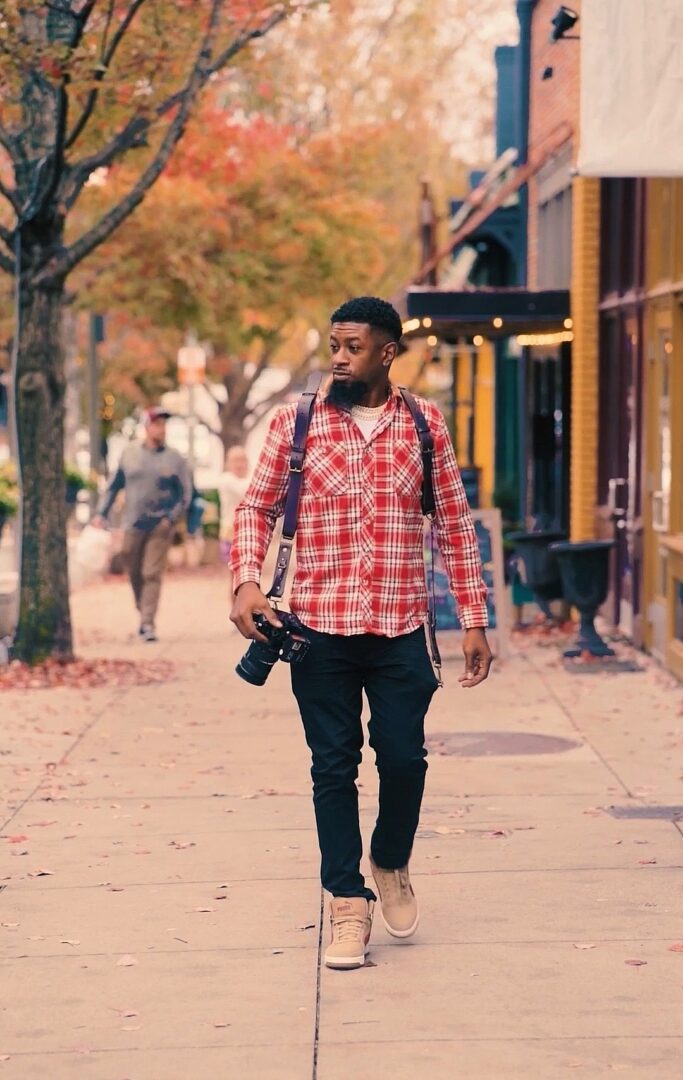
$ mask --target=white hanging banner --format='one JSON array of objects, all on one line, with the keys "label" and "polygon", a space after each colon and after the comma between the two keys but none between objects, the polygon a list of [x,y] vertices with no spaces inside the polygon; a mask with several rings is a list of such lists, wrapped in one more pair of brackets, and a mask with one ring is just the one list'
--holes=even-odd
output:
[{"label": "white hanging banner", "polygon": [[[683,176],[683,0],[583,0],[576,29],[581,38],[581,121],[578,172],[587,176],[615,176],[668,177]],[[570,41],[555,47],[572,48]]]}]

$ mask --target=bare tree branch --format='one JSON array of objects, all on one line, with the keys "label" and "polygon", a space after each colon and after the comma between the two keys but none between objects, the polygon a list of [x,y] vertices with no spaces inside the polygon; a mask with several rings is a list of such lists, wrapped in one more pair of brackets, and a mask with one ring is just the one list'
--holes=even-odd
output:
[{"label": "bare tree branch", "polygon": [[105,240],[128,217],[144,198],[147,192],[163,171],[175,146],[182,135],[192,106],[200,89],[206,81],[206,72],[212,38],[215,32],[223,0],[213,0],[209,23],[185,87],[180,93],[180,106],[153,160],[129,193],[92,228],[78,239],[62,256],[50,261],[33,279],[35,285],[65,277],[78,263]]},{"label": "bare tree branch", "polygon": [[244,32],[220,54],[212,63],[207,75],[207,79],[217,73],[243,48],[252,41],[264,36],[287,17],[287,11],[283,8],[275,13],[258,28]]},{"label": "bare tree branch", "polygon": [[[183,101],[187,91],[182,89],[169,96],[154,109],[152,116],[139,114],[131,118],[122,130],[97,152],[75,164],[69,171],[63,201],[68,210],[74,205],[91,174],[100,168],[106,168],[127,151],[145,144],[150,130],[156,121],[160,120]],[[286,10],[275,12],[262,26],[242,33],[228,47],[205,67],[198,90],[214,75],[228,64],[230,60],[251,42],[264,35],[286,17]]]},{"label": "bare tree branch", "polygon": [[[315,350],[308,353],[298,365],[291,370],[290,374],[290,378],[284,386],[273,392],[260,402],[259,401],[258,407],[250,411],[250,416],[253,418],[254,424],[258,423],[270,410],[274,406],[285,398],[289,392],[299,376],[304,374],[308,369],[315,355]],[[252,386],[256,380],[255,376],[251,381]]]},{"label": "bare tree branch", "polygon": [[17,215],[19,214],[20,204],[16,191],[12,189],[7,188],[5,184],[0,180],[0,195],[8,201]]},{"label": "bare tree branch", "polygon": [[0,238],[7,246],[12,251],[14,251],[14,232],[0,223]]},{"label": "bare tree branch", "polygon": [[86,0],[85,4],[78,13],[72,13],[76,22],[76,25],[73,38],[71,39],[70,46],[72,49],[77,47],[81,40],[85,31],[88,22],[96,4],[97,0]]},{"label": "bare tree branch", "polygon": [[[110,44],[106,47],[94,73],[94,79],[99,85],[106,75],[118,48],[135,16],[146,0],[133,0],[123,19],[119,24]],[[80,116],[66,140],[65,148],[69,149],[77,140],[86,126],[95,108],[99,96],[100,86],[91,88]]]},{"label": "bare tree branch", "polygon": [[7,256],[0,252],[0,268],[12,277],[15,273],[15,262]]}]

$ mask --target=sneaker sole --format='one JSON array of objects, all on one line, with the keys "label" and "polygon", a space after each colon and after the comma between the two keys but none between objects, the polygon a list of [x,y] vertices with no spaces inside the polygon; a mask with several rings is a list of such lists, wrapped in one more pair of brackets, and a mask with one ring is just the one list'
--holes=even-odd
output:
[{"label": "sneaker sole", "polygon": [[361,967],[365,965],[366,955],[357,957],[337,958],[329,958],[326,955],[324,961],[326,967],[333,969],[352,969]]},{"label": "sneaker sole", "polygon": [[420,916],[419,911],[412,926],[405,930],[397,930],[390,925],[382,912],[382,920],[387,931],[392,936],[399,939],[405,939],[411,937],[416,931],[419,924]]}]

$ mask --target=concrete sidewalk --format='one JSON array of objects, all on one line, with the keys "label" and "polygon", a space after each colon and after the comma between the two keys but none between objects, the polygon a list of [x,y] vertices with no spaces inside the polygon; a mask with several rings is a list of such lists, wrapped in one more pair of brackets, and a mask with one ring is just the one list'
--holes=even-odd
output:
[{"label": "concrete sidewalk", "polygon": [[[0,920],[3,968],[0,1080],[214,1080],[405,1080],[552,1080],[574,1074],[591,1078],[618,1072],[638,1080],[677,1080],[683,1073],[683,950],[681,886],[683,800],[681,691],[653,666],[639,674],[575,676],[563,671],[556,647],[518,649],[482,688],[466,693],[456,685],[461,664],[451,661],[429,719],[431,754],[424,811],[412,869],[424,916],[417,936],[405,944],[389,938],[377,918],[370,965],[354,973],[320,969],[321,899],[307,757],[284,666],[278,664],[264,690],[248,687],[231,673],[245,643],[229,631],[225,580],[212,572],[170,575],[163,600],[159,646],[139,644],[126,584],[119,580],[84,589],[74,597],[80,655],[168,659],[176,675],[164,684],[131,688],[0,693],[2,813]],[[366,837],[371,830],[376,796],[375,770],[368,759],[362,768],[361,804]]]}]

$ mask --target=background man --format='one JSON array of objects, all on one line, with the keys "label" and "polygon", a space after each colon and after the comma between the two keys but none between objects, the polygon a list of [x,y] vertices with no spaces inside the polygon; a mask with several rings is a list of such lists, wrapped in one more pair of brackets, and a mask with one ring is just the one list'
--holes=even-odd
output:
[{"label": "background man", "polygon": [[144,413],[145,437],[141,443],[129,445],[123,452],[118,468],[99,506],[93,524],[103,526],[119,491],[126,490],[123,514],[124,539],[123,551],[140,619],[140,634],[147,643],[156,641],[155,620],[159,602],[162,578],[175,525],[189,506],[192,495],[192,479],[188,465],[178,451],[166,446],[166,422],[171,414],[159,407],[150,407]]},{"label": "background man", "polygon": [[[427,604],[423,558],[422,461],[414,420],[388,376],[403,331],[398,313],[384,300],[364,296],[343,304],[331,317],[332,380],[324,397],[316,402],[308,438],[297,537],[297,565],[291,607],[304,625],[312,646],[302,662],[291,667],[292,683],[312,756],[313,792],[324,886],[331,894],[332,939],[324,960],[330,968],[363,966],[368,946],[375,895],[360,872],[361,848],[356,780],[363,739],[361,716],[363,691],[370,706],[369,734],[380,777],[379,812],[370,847],[371,867],[389,933],[408,938],[417,928],[419,908],[407,873],[425,782],[424,718],[437,684],[426,647],[424,628]],[[473,524],[445,422],[435,405],[419,400],[434,438],[433,475],[439,543],[464,627],[465,687],[475,686],[487,677],[492,657],[486,640],[486,593]],[[276,626],[278,618],[259,586],[262,563],[278,516],[283,512],[296,405],[286,405],[275,416],[247,494],[236,512],[232,553],[235,599],[231,618],[244,636],[264,640],[254,626],[253,613],[261,613]]]}]

